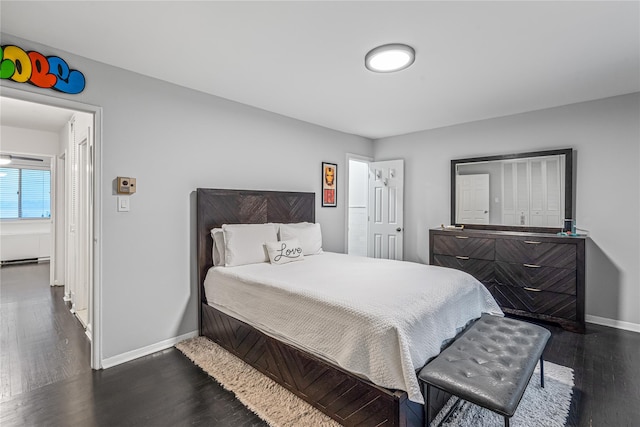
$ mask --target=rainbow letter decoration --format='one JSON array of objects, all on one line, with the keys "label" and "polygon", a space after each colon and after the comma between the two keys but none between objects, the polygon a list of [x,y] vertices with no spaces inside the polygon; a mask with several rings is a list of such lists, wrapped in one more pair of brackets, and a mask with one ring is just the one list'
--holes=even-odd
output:
[{"label": "rainbow letter decoration", "polygon": [[19,83],[29,83],[42,88],[50,88],[67,94],[77,94],[83,91],[85,87],[85,76],[79,71],[70,69],[66,62],[58,56],[47,56],[35,51],[26,52],[18,46],[8,45],[0,47],[0,79],[10,79]]}]

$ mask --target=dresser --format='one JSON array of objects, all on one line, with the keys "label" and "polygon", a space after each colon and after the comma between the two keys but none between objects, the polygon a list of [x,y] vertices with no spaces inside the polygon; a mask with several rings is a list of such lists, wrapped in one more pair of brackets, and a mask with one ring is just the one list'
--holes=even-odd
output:
[{"label": "dresser", "polygon": [[559,323],[563,328],[577,332],[585,332],[585,237],[564,237],[553,234],[466,229],[462,230],[445,230],[439,229],[430,229],[430,264],[458,269],[473,275],[487,287],[505,313]]}]

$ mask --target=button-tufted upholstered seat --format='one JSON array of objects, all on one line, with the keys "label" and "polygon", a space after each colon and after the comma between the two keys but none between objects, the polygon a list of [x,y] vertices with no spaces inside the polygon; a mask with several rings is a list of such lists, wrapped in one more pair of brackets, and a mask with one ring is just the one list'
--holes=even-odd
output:
[{"label": "button-tufted upholstered seat", "polygon": [[[509,419],[513,416],[539,359],[541,364],[541,384],[544,388],[542,353],[551,334],[547,329],[527,322],[503,317],[485,314],[438,356],[424,367],[419,374],[426,402],[429,402],[430,386],[434,386],[465,400],[481,406],[504,416],[505,426],[509,427]],[[430,425],[429,405],[425,403],[425,425]]]}]

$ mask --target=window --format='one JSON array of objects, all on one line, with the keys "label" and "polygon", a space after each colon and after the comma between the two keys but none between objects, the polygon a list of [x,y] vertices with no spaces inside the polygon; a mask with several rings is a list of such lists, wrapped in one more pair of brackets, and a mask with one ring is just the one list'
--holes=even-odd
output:
[{"label": "window", "polygon": [[0,219],[23,219],[50,218],[51,212],[50,192],[51,188],[51,174],[49,170],[21,168],[6,168],[0,168]]}]

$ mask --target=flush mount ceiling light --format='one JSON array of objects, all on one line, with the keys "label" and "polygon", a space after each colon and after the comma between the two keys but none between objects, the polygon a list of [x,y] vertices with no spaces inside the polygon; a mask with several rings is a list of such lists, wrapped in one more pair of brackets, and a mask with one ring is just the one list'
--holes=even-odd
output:
[{"label": "flush mount ceiling light", "polygon": [[377,47],[368,52],[365,58],[365,64],[366,68],[373,72],[388,73],[402,70],[412,65],[415,59],[415,52],[413,48],[407,45],[401,44],[389,44]]}]

